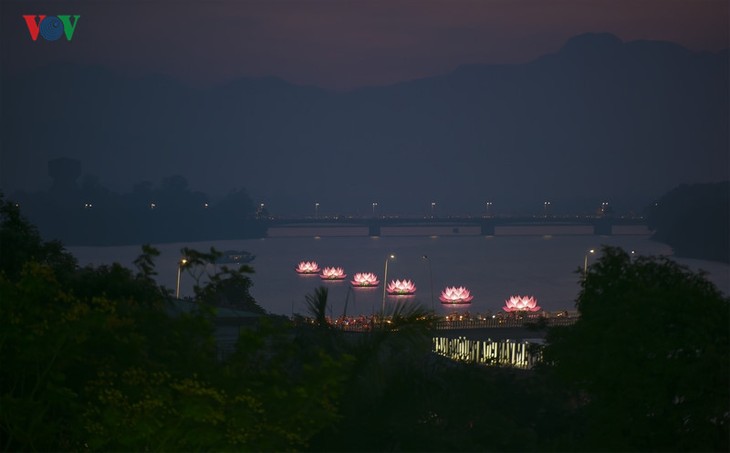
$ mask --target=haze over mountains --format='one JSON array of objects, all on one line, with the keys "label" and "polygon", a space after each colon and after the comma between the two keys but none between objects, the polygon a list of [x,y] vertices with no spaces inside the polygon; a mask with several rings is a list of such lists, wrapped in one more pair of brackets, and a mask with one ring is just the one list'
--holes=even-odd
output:
[{"label": "haze over mountains", "polygon": [[698,54],[668,42],[637,41],[624,43],[610,34],[586,34],[571,39],[557,52],[522,65],[469,65],[442,76],[340,93],[290,84],[277,78],[244,78],[213,88],[189,87],[166,77],[128,78],[98,67],[56,65],[19,77],[2,79],[0,191],[35,190],[49,187],[46,161],[63,156],[81,160],[85,172],[98,176],[101,183],[119,191],[129,191],[134,183],[180,173],[188,179],[193,189],[218,194],[244,187],[275,214],[312,214],[314,201],[321,203],[320,213],[369,214],[371,202],[377,201],[383,213],[424,213],[436,200],[441,214],[482,214],[486,201],[492,201],[497,212],[538,212],[544,200],[551,200],[556,211],[591,210],[606,199],[622,210],[638,209],[680,183],[712,182],[729,179],[728,52]]}]

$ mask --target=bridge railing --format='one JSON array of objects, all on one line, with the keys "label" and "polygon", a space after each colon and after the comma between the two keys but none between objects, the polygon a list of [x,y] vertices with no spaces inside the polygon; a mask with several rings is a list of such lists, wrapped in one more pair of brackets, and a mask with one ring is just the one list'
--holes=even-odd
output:
[{"label": "bridge railing", "polygon": [[524,327],[536,324],[542,324],[550,327],[555,326],[564,326],[571,325],[577,321],[577,316],[548,317],[526,318],[495,318],[473,319],[451,320],[444,320],[438,321],[435,325],[435,329],[440,330],[463,329],[498,328],[517,327]]},{"label": "bridge railing", "polygon": [[[438,330],[475,329],[512,328],[527,327],[536,325],[549,327],[558,326],[566,326],[574,324],[579,318],[576,314],[566,316],[539,316],[518,318],[510,317],[451,319],[440,319],[434,322],[433,329]],[[335,328],[346,331],[355,332],[366,332],[371,330],[381,322],[380,318],[359,316],[361,317],[328,319],[330,325]],[[301,318],[305,322],[313,323],[315,320],[308,318]]]}]

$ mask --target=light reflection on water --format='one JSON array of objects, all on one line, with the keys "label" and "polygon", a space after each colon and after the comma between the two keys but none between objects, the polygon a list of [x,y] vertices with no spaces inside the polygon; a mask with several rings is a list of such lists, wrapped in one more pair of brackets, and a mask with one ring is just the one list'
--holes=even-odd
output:
[{"label": "light reflection on water", "polygon": [[[579,289],[578,280],[587,250],[605,245],[618,246],[641,255],[670,255],[670,247],[649,240],[647,235],[596,236],[591,234],[563,235],[535,230],[535,234],[485,236],[445,234],[427,236],[335,237],[323,235],[302,237],[278,237],[262,239],[199,242],[155,245],[162,253],[157,259],[158,283],[174,289],[180,249],[185,246],[206,252],[211,246],[219,250],[246,250],[255,254],[252,295],[267,311],[279,314],[306,313],[304,296],[321,284],[329,288],[333,316],[342,316],[352,275],[357,272],[372,272],[378,275],[382,285],[374,289],[355,289],[348,301],[347,315],[369,314],[380,310],[385,259],[391,253],[397,257],[388,263],[388,279],[412,279],[417,287],[416,295],[404,300],[418,301],[428,307],[432,305],[431,284],[428,265],[430,260],[433,276],[433,306],[439,314],[467,310],[473,314],[499,311],[508,297],[515,294],[536,296],[540,306],[547,310],[572,310]],[[116,261],[129,267],[140,252],[140,246],[116,247],[68,247],[81,264],[106,264]],[[316,276],[302,276],[293,271],[299,261],[317,261],[321,266],[342,266],[349,277],[344,281],[324,282]],[[709,272],[711,280],[727,295],[730,291],[730,266],[714,262],[678,259],[680,263]],[[443,307],[437,298],[446,286],[466,286],[474,297],[472,303],[462,308]],[[183,296],[192,294],[193,279],[183,272],[180,291]],[[400,298],[386,296],[386,304],[392,304]],[[589,255],[589,264],[598,258],[594,255]]]}]

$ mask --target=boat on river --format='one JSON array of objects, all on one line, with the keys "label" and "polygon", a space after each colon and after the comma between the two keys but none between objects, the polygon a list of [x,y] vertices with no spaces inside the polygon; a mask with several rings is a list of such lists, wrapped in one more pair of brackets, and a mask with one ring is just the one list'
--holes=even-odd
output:
[{"label": "boat on river", "polygon": [[218,264],[246,264],[252,262],[255,258],[257,256],[247,251],[228,250],[223,252],[222,251],[222,256],[217,259],[216,262]]}]

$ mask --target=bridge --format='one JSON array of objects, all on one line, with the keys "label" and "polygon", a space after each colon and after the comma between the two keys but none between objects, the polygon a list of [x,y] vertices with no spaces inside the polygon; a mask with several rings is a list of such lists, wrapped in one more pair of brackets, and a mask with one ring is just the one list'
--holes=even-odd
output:
[{"label": "bridge", "polygon": [[480,234],[484,236],[491,236],[495,234],[495,228],[499,226],[591,226],[595,235],[612,235],[614,225],[646,225],[645,219],[641,217],[583,216],[554,216],[534,216],[464,217],[405,217],[395,216],[370,218],[346,216],[318,217],[290,218],[276,218],[272,217],[260,220],[267,231],[271,228],[300,228],[306,226],[342,227],[348,226],[357,227],[367,227],[369,237],[381,236],[382,227],[451,227],[456,233],[460,227],[479,227]]}]

